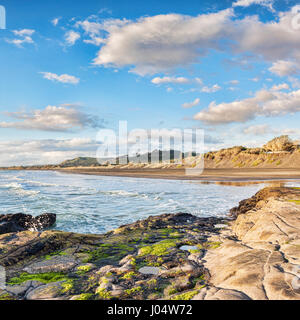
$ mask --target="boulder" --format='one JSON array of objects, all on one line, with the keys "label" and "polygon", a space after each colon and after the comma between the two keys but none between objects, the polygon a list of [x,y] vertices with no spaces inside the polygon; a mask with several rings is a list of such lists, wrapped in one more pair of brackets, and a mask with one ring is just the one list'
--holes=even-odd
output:
[{"label": "boulder", "polygon": [[8,233],[19,232],[29,230],[39,231],[50,227],[55,224],[56,220],[56,214],[50,213],[45,213],[39,216],[35,217],[26,214],[20,213],[12,214],[0,215],[0,234],[4,234]]}]

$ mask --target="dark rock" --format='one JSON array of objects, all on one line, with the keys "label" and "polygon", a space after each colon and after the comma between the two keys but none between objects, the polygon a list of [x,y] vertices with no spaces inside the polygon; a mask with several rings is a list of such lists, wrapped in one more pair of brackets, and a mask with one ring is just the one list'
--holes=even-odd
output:
[{"label": "dark rock", "polygon": [[33,217],[33,216],[21,213],[15,214],[0,215],[0,234],[19,232],[29,230],[33,230],[38,231],[43,230],[50,227],[55,224],[56,220],[56,214],[50,213],[46,213],[41,215],[37,217]]},{"label": "dark rock", "polygon": [[[242,200],[239,204],[239,206],[235,207],[230,210],[230,213],[233,218],[237,218],[238,215],[247,213],[249,211],[255,209],[258,202],[261,201],[266,201],[271,198],[280,199],[278,198],[283,198],[287,196],[292,193],[292,190],[288,188],[273,187],[269,187],[263,189],[258,192],[252,197],[248,199]],[[293,193],[296,193],[295,189]]]}]

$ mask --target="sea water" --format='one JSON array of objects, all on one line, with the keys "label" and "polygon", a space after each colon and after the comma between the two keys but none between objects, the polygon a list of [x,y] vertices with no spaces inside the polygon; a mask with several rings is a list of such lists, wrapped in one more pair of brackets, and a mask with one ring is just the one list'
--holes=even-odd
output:
[{"label": "sea water", "polygon": [[[15,213],[20,212],[36,216],[48,212],[57,214],[57,222],[53,229],[81,233],[92,233],[99,234],[140,219],[144,219],[152,215],[159,215],[165,213],[187,212],[201,217],[213,216],[222,217],[228,215],[230,209],[235,206],[242,200],[253,195],[265,185],[263,184],[252,184],[244,186],[236,186],[212,184],[205,184],[195,181],[152,179],[102,176],[72,174],[50,171],[0,171],[0,214]],[[300,185],[295,182],[291,185]]]}]

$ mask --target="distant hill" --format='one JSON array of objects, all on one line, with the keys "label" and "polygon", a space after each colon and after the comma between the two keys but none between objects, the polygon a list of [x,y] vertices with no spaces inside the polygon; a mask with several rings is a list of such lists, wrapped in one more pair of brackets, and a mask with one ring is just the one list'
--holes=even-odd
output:
[{"label": "distant hill", "polygon": [[67,160],[58,165],[60,166],[59,167],[65,168],[68,167],[88,167],[99,166],[99,164],[96,158],[88,157],[78,157],[78,158]]},{"label": "distant hill", "polygon": [[[190,156],[193,154],[189,153],[184,154],[179,151],[175,150],[167,151],[155,150],[150,153],[147,153],[139,155],[128,157],[127,155],[116,158],[118,159],[110,158],[101,159],[100,163],[103,164],[111,162],[122,163],[126,163],[130,160],[131,163],[151,163],[157,163],[169,158],[170,156],[170,160],[181,159],[179,158],[184,157]],[[62,168],[75,167],[96,167],[100,165],[96,158],[88,157],[78,157],[78,158],[67,160],[57,165]]]},{"label": "distant hill", "polygon": [[[240,146],[208,152],[204,156],[205,168],[210,169],[218,168],[222,169],[229,168],[300,168],[300,148],[299,141],[292,141],[288,136],[285,135],[275,138],[268,142],[263,147],[253,148],[248,148]],[[127,155],[116,158],[110,158],[102,159],[99,164],[96,158],[90,157],[80,157],[64,161],[57,165],[45,165],[4,167],[0,168],[2,170],[49,170],[64,169],[80,167],[94,167],[116,165],[120,164],[120,167],[141,168],[145,167],[152,168],[175,168],[194,167],[202,162],[200,154],[190,153],[183,153],[177,150],[165,151],[155,150],[149,153],[129,157]],[[170,162],[165,160],[171,160]]]}]

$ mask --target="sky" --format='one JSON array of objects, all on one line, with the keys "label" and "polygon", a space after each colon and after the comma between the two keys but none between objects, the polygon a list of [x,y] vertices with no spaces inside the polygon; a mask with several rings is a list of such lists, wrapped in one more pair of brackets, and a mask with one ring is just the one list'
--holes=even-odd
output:
[{"label": "sky", "polygon": [[112,129],[117,131],[120,121],[127,121],[128,129],[162,130],[162,134],[168,130],[196,128],[205,130],[205,151],[240,145],[251,147],[260,146],[275,136],[287,134],[294,139],[299,139],[300,85],[300,4],[293,0],[236,0],[232,1],[190,0],[139,1],[109,0],[100,1],[92,0],[79,1],[63,0],[42,1],[32,0],[0,0],[0,5],[6,9],[6,29],[0,29],[0,166],[56,163],[79,156],[95,156],[100,143],[99,129]]}]

